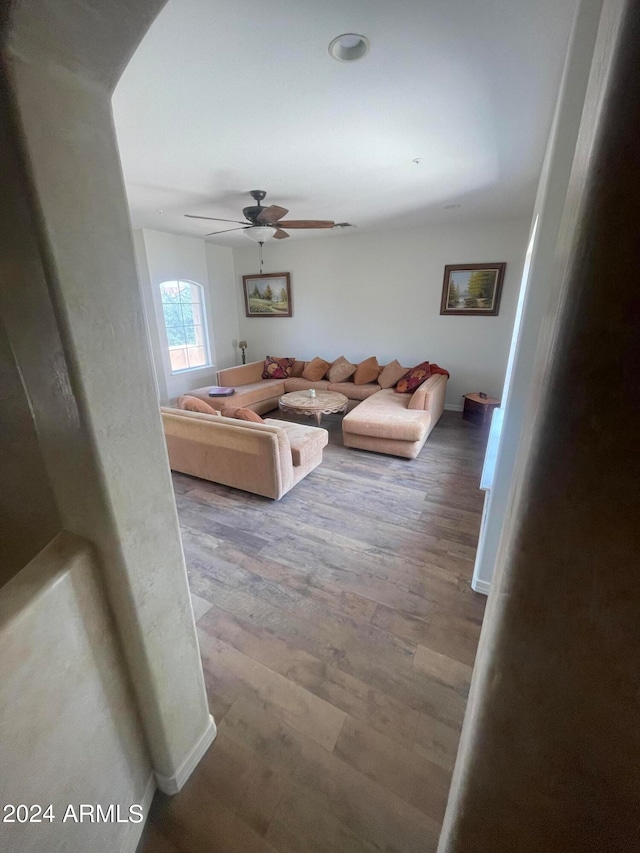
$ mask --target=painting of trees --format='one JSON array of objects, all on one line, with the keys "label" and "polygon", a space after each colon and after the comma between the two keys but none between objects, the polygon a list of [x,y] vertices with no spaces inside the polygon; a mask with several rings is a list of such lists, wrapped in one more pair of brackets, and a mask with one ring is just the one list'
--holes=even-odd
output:
[{"label": "painting of trees", "polygon": [[449,286],[448,305],[449,308],[453,308],[457,307],[460,301],[460,295],[459,290],[457,285],[452,281]]},{"label": "painting of trees", "polygon": [[292,316],[290,293],[290,277],[288,273],[276,273],[251,276],[243,276],[243,281],[246,313],[246,317],[262,317],[275,316],[288,317]]},{"label": "painting of trees", "polygon": [[466,289],[465,303],[466,307],[479,308],[490,306],[495,287],[496,279],[496,270],[485,269],[471,272]]},{"label": "painting of trees", "polygon": [[500,297],[506,264],[501,262],[494,264],[467,264],[455,266],[450,265],[445,267],[445,274],[440,314],[461,314],[494,316],[498,314]]}]

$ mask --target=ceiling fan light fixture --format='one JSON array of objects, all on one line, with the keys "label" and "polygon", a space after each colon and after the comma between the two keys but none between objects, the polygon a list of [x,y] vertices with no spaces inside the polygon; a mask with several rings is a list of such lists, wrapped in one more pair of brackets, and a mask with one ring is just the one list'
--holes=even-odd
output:
[{"label": "ceiling fan light fixture", "polygon": [[330,55],[338,61],[345,62],[351,62],[362,58],[369,52],[370,46],[368,38],[364,35],[352,33],[345,33],[334,38],[330,43],[328,49]]},{"label": "ceiling fan light fixture", "polygon": [[259,243],[263,243],[272,238],[275,233],[275,228],[268,226],[253,226],[245,229],[244,234],[254,241]]}]

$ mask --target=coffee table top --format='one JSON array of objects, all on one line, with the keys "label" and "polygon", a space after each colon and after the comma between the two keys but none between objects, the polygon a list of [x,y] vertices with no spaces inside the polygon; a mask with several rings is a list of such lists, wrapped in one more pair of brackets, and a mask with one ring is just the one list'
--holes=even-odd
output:
[{"label": "coffee table top", "polygon": [[328,414],[341,411],[348,404],[348,398],[344,395],[337,392],[322,391],[318,390],[315,397],[310,397],[308,390],[285,393],[279,400],[279,405],[283,408],[303,413],[310,412],[320,412],[324,414]]}]

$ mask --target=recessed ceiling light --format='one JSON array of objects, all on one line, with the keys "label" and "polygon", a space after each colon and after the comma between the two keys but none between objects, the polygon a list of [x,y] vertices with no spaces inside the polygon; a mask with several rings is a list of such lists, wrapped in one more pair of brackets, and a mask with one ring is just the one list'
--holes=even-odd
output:
[{"label": "recessed ceiling light", "polygon": [[164,210],[162,209],[157,209],[156,212],[160,214],[164,213]]},{"label": "recessed ceiling light", "polygon": [[462,206],[461,204],[457,203],[452,203],[454,204],[449,204],[444,206],[444,209],[448,210],[461,208]]},{"label": "recessed ceiling light", "polygon": [[331,56],[338,61],[346,62],[358,60],[367,54],[370,47],[369,40],[363,35],[351,33],[346,33],[336,37],[330,42],[328,50]]}]

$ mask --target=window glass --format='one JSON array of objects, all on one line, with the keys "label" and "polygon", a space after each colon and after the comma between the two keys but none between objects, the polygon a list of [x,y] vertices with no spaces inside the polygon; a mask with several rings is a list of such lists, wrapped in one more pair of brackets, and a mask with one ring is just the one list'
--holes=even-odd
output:
[{"label": "window glass", "polygon": [[202,286],[196,283],[181,281],[167,281],[160,285],[162,305],[167,335],[172,373],[204,366],[210,364],[210,359],[205,320],[204,293]]}]

